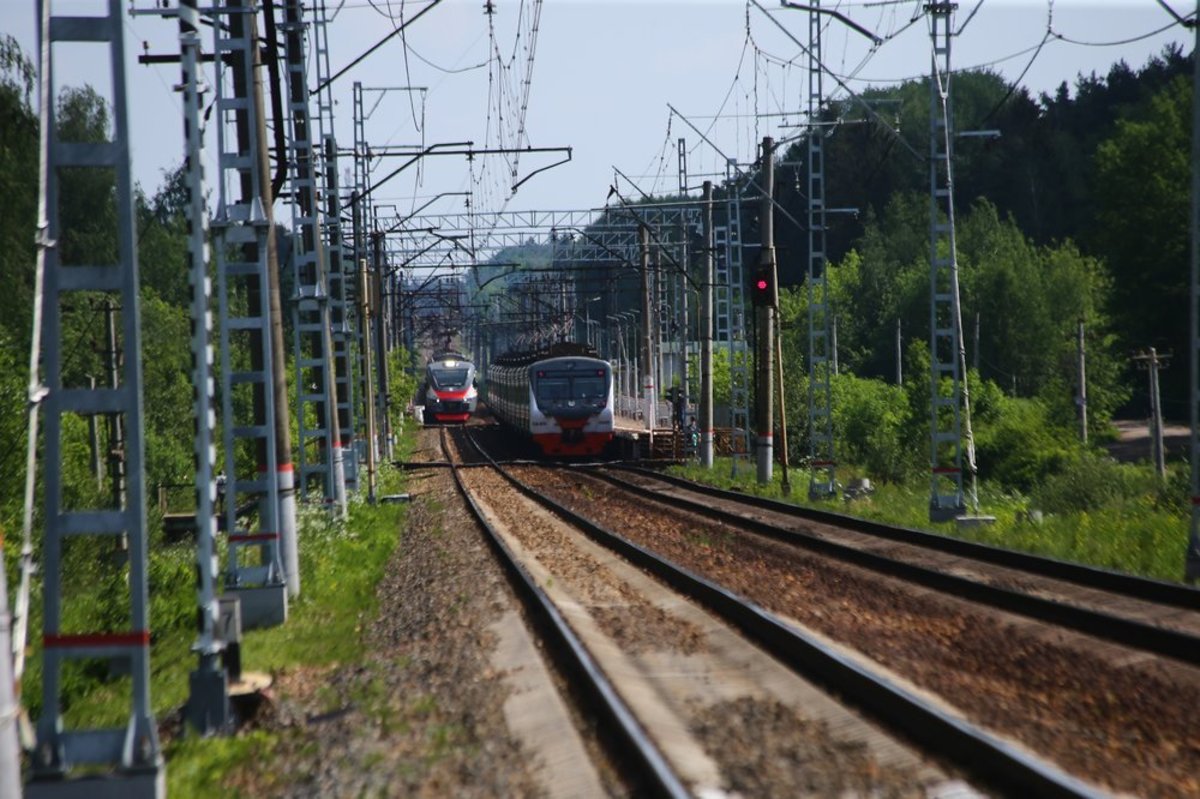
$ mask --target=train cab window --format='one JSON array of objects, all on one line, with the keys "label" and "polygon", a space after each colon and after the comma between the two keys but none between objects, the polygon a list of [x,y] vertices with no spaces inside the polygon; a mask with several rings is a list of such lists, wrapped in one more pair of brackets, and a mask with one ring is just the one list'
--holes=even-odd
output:
[{"label": "train cab window", "polygon": [[436,387],[443,390],[464,388],[468,379],[468,369],[448,369],[430,370],[430,375]]},{"label": "train cab window", "polygon": [[536,386],[536,396],[539,404],[564,401],[571,397],[570,380],[567,376],[545,376],[538,378]]},{"label": "train cab window", "polygon": [[603,404],[607,397],[606,382],[604,376],[587,376],[577,375],[574,379],[574,396],[586,402],[598,403]]}]

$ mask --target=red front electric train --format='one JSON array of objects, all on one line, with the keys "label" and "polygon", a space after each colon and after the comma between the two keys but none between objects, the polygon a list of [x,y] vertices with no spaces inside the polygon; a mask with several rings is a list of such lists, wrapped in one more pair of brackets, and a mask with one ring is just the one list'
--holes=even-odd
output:
[{"label": "red front electric train", "polygon": [[436,353],[430,360],[426,369],[426,379],[423,388],[424,424],[449,423],[465,423],[476,410],[477,394],[475,383],[475,365],[461,354],[452,352]]}]

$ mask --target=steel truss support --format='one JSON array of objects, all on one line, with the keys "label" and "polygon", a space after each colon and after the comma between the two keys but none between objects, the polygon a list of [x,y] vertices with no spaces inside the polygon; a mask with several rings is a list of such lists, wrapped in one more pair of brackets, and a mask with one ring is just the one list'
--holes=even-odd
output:
[{"label": "steel truss support", "polygon": [[731,473],[736,476],[740,460],[748,457],[750,452],[750,427],[749,402],[751,385],[750,364],[750,350],[745,321],[746,314],[744,260],[741,218],[742,191],[736,162],[730,160],[726,170],[726,224],[715,229],[716,260],[714,293],[715,297],[715,338],[719,346],[724,346],[730,365],[730,387]]},{"label": "steel truss support", "polygon": [[965,511],[963,485],[963,452],[961,436],[962,378],[960,365],[961,331],[953,204],[951,115],[950,111],[951,17],[957,6],[954,2],[928,3],[932,44],[932,65],[930,83],[930,264],[931,442],[931,476],[930,519],[936,521],[954,518]]},{"label": "steel truss support", "polygon": [[[213,224],[217,257],[221,359],[223,433],[225,454],[225,523],[228,534],[226,590],[240,596],[242,622],[247,628],[282,624],[287,619],[287,593],[280,551],[279,497],[267,253],[270,222],[262,201],[261,142],[259,138],[258,109],[252,95],[255,75],[256,27],[254,0],[236,0],[225,8],[224,20],[214,25],[217,87],[216,111],[219,171],[217,209]],[[239,506],[247,500],[258,502],[257,518],[249,522],[239,516]]]},{"label": "steel truss support", "polygon": [[333,505],[338,517],[346,514],[346,491],[334,376],[333,342],[329,287],[316,198],[316,156],[310,114],[304,39],[306,30],[301,0],[285,0],[285,22],[281,27],[285,38],[287,83],[289,100],[294,218],[296,294],[293,298],[294,341],[297,376],[297,415],[299,431],[300,477],[301,496],[307,499],[315,481],[322,485],[324,502]]},{"label": "steel truss support", "polygon": [[331,317],[335,392],[345,479],[347,490],[357,490],[359,456],[355,442],[354,384],[351,373],[352,350],[362,351],[361,333],[357,333],[353,295],[356,281],[347,279],[346,248],[341,225],[341,197],[339,191],[338,153],[334,124],[332,92],[328,79],[330,73],[326,0],[317,0],[312,24],[317,82],[321,88],[316,95],[318,131],[322,148],[321,169],[324,179],[325,203],[322,227],[326,255]]},{"label": "steel truss support", "polygon": [[808,137],[808,241],[809,245],[808,296],[809,357],[808,362],[808,411],[810,468],[809,498],[813,500],[835,497],[837,489],[832,420],[831,377],[836,356],[833,352],[830,325],[832,311],[830,307],[826,268],[826,211],[825,202],[824,135],[819,127],[823,103],[823,69],[821,63],[821,27],[820,0],[814,0],[809,15],[808,121],[810,125]]},{"label": "steel truss support", "polygon": [[[53,14],[51,0],[38,2],[39,88],[41,152],[38,236],[39,267],[44,293],[40,298],[42,354],[45,384],[35,392],[45,412],[44,532],[42,569],[44,580],[42,707],[27,796],[164,797],[165,773],[150,697],[150,651],[142,369],[138,269],[130,157],[123,18],[121,0],[107,0],[103,16],[62,16]],[[82,51],[75,43],[102,44],[112,79],[113,140],[101,142],[61,141],[56,127],[54,66],[57,52]],[[122,419],[125,442],[122,453],[125,499],[105,507],[80,507],[65,500],[62,479],[64,450],[71,445],[71,417],[108,413]],[[87,299],[81,292],[117,299],[120,311],[120,342],[125,353],[117,386],[100,388],[66,383],[73,378],[64,368],[63,313],[67,306]],[[114,263],[64,263],[61,249],[60,170],[88,170],[113,181],[116,224]],[[130,677],[129,706],[124,728],[65,729],[61,694],[64,665],[71,661],[105,661]],[[122,630],[63,630],[64,617],[87,617],[83,614],[64,613],[64,606],[83,601],[64,591],[63,579],[70,563],[65,552],[67,539],[73,540],[72,557],[103,553],[102,542],[125,539],[129,550],[106,567],[115,573],[109,599],[124,605]],[[113,780],[67,779],[81,763],[116,770]]]},{"label": "steel truss support", "polygon": [[225,647],[218,634],[220,611],[217,593],[220,578],[216,548],[217,516],[213,355],[211,340],[211,285],[208,274],[208,214],[205,202],[201,111],[205,86],[200,67],[201,41],[196,0],[182,0],[179,9],[179,31],[181,58],[181,81],[177,88],[183,96],[185,160],[189,229],[188,249],[192,331],[191,354],[192,364],[194,439],[198,621],[198,637],[193,649],[199,657],[197,667],[190,675],[186,718],[202,735],[226,730],[231,722],[227,678],[220,656]]}]

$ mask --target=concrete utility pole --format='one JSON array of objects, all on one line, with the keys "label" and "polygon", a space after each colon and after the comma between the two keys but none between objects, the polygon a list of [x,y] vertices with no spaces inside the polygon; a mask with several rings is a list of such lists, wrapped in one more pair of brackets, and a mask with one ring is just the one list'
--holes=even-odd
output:
[{"label": "concrete utility pole", "polygon": [[[756,347],[757,352],[755,397],[757,433],[756,445],[757,479],[759,484],[771,483],[773,470],[774,352],[774,322],[775,306],[772,302],[759,304],[755,307],[757,328]],[[773,295],[777,277],[773,238],[774,146],[772,137],[763,137],[761,158],[763,193],[760,217],[760,226],[762,246],[760,256],[760,270],[766,270]]]},{"label": "concrete utility pole", "polygon": [[654,324],[654,315],[652,311],[650,270],[649,229],[644,224],[639,226],[639,240],[641,264],[642,323],[644,331],[641,362],[643,370],[643,395],[645,424],[650,436],[650,453],[653,454],[653,433],[655,426],[656,403],[653,348]]},{"label": "concrete utility pole", "polygon": [[371,314],[374,303],[371,295],[366,258],[359,258],[358,283],[358,316],[364,334],[361,340],[363,349],[362,360],[364,375],[367,445],[366,450],[368,499],[373,505],[376,498],[375,474],[376,470],[376,438],[374,404],[374,387],[371,377]]},{"label": "concrete utility pole", "polygon": [[5,568],[3,538],[0,534],[0,799],[18,799],[21,795],[21,761],[17,730],[20,709],[16,698],[12,656],[11,617],[9,612],[7,578]]},{"label": "concrete utility pole", "polygon": [[[112,507],[119,508],[125,507],[124,440],[122,419],[120,414],[111,413],[106,416],[108,439],[107,463],[109,475]],[[116,308],[110,297],[105,297],[103,301],[105,317],[106,343],[105,358],[109,388],[116,389],[119,385],[121,354],[118,348],[116,322]]]},{"label": "concrete utility pole", "polygon": [[1078,321],[1077,344],[1078,372],[1078,391],[1077,402],[1079,409],[1079,432],[1081,442],[1086,445],[1088,440],[1087,397],[1086,366],[1085,335],[1085,324],[1082,319]]},{"label": "concrete utility pole", "polygon": [[704,237],[703,274],[700,316],[701,358],[700,366],[701,374],[700,418],[701,442],[700,463],[704,468],[712,469],[714,453],[713,370],[713,296],[715,243],[713,217],[713,184],[707,179],[703,184],[703,233]]},{"label": "concrete utility pole", "polygon": [[[392,421],[390,413],[391,403],[387,339],[387,321],[383,299],[383,277],[386,267],[382,249],[383,235],[376,238],[374,260],[375,266],[371,276],[372,298],[376,339],[375,346],[376,368],[378,379],[378,392],[376,412],[376,424],[381,442],[381,450],[387,460],[391,460],[393,455]],[[402,402],[407,403],[408,398],[404,398]]]},{"label": "concrete utility pole", "polygon": [[[1191,189],[1192,193],[1190,243],[1191,250],[1190,311],[1190,365],[1191,369],[1190,392],[1191,452],[1191,511],[1188,547],[1185,558],[1185,580],[1192,583],[1200,579],[1200,58],[1194,56],[1192,114]],[[1192,26],[1195,32],[1195,53],[1200,53],[1200,24],[1193,20]],[[1197,19],[1200,19],[1200,0],[1197,1]]]},{"label": "concrete utility pole", "polygon": [[1158,375],[1159,371],[1168,368],[1170,355],[1159,355],[1154,347],[1150,347],[1147,351],[1132,357],[1139,369],[1149,371],[1150,430],[1152,459],[1159,479],[1164,480],[1166,475],[1163,436],[1163,420]]}]

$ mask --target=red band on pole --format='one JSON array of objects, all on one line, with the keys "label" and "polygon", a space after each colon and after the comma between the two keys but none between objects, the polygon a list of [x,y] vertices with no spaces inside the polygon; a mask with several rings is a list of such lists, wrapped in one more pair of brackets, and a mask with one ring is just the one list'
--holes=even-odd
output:
[{"label": "red band on pole", "polygon": [[150,632],[142,630],[123,633],[58,634],[48,634],[43,636],[43,648],[74,648],[116,646],[141,646],[150,645]]},{"label": "red band on pole", "polygon": [[244,542],[271,541],[279,538],[279,533],[260,533],[258,534],[252,534],[232,535],[227,539],[231,542]]}]

